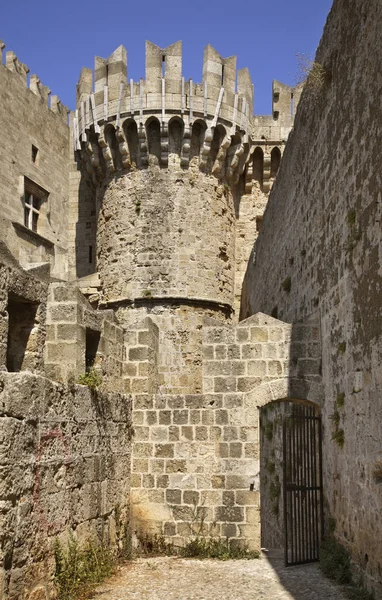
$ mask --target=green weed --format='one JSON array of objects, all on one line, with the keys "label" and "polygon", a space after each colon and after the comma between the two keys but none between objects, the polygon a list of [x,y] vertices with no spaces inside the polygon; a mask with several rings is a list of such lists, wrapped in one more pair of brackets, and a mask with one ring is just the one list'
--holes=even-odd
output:
[{"label": "green weed", "polygon": [[67,550],[65,551],[57,538],[55,541],[54,553],[55,557],[55,573],[54,580],[58,595],[58,600],[78,600],[80,594],[90,589],[93,585],[101,582],[107,577],[111,575],[113,570],[113,557],[109,549],[104,546],[89,539],[82,547],[72,535],[68,542]]},{"label": "green weed", "polygon": [[332,434],[332,441],[333,441],[341,448],[343,448],[345,441],[344,430],[342,429],[336,429]]},{"label": "green weed", "polygon": [[89,388],[94,389],[98,388],[101,385],[102,381],[102,376],[96,371],[94,367],[92,367],[85,373],[80,376],[78,380],[78,383],[82,385],[87,385]]},{"label": "green weed", "polygon": [[182,550],[181,553],[183,557],[192,558],[206,559],[210,558],[220,560],[255,559],[259,558],[259,552],[250,550],[246,547],[240,547],[229,543],[229,539],[224,540],[220,538],[211,538],[197,537],[196,539],[190,540]]}]

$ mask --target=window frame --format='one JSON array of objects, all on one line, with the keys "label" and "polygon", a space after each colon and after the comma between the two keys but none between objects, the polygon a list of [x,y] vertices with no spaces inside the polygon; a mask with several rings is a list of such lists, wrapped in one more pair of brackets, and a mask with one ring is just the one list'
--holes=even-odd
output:
[{"label": "window frame", "polygon": [[42,212],[42,204],[49,198],[49,193],[33,181],[26,177],[24,177],[24,192],[23,197],[24,219],[24,226],[29,230],[35,233],[39,232],[40,219]]},{"label": "window frame", "polygon": [[24,225],[33,232],[37,233],[38,224],[38,220],[40,215],[41,202],[41,198],[34,194],[25,190],[24,193]]}]

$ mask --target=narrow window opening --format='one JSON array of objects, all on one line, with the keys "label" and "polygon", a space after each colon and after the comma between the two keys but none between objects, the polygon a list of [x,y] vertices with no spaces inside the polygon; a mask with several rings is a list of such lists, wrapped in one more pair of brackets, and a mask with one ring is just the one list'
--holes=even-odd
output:
[{"label": "narrow window opening", "polygon": [[225,85],[224,84],[224,73],[225,65],[222,65],[221,78],[221,86]]},{"label": "narrow window opening", "polygon": [[37,233],[37,225],[40,212],[40,204],[41,202],[39,198],[33,194],[25,192],[24,199],[24,225],[28,228]]},{"label": "narrow window opening", "polygon": [[271,178],[275,178],[279,168],[281,160],[281,153],[279,148],[275,146],[272,150],[271,155]]},{"label": "narrow window opening", "polygon": [[89,252],[88,257],[90,265],[93,261],[93,246],[91,245],[89,245]]},{"label": "narrow window opening", "polygon": [[[32,352],[28,352],[28,344],[35,325],[38,304],[28,302],[21,298],[14,296],[9,296],[7,308],[8,316],[7,364],[7,370],[10,372],[17,372],[32,366],[34,356]],[[32,343],[30,348],[34,347]]]},{"label": "narrow window opening", "polygon": [[260,188],[263,184],[264,159],[263,150],[258,146],[253,153],[253,180],[258,182],[260,184]]},{"label": "narrow window opening", "polygon": [[37,162],[38,150],[38,148],[36,146],[32,145],[32,149],[31,154],[32,162],[35,163]]},{"label": "narrow window opening", "polygon": [[164,53],[162,56],[162,77],[165,77],[166,71],[166,56]]},{"label": "narrow window opening", "polygon": [[86,329],[86,350],[85,354],[86,370],[87,373],[94,366],[98,349],[100,338],[100,332],[95,331],[90,329]]},{"label": "narrow window opening", "polygon": [[149,155],[154,156],[158,159],[158,163],[160,162],[161,154],[160,126],[158,119],[153,118],[146,126],[147,134]]}]

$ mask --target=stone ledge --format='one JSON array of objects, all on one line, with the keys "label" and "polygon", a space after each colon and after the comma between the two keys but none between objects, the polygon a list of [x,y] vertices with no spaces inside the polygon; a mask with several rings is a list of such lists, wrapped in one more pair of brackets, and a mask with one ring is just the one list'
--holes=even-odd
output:
[{"label": "stone ledge", "polygon": [[54,248],[55,244],[54,242],[35,232],[18,222],[12,221],[12,224],[15,229],[20,232],[25,236],[30,237],[41,244],[49,248]]}]

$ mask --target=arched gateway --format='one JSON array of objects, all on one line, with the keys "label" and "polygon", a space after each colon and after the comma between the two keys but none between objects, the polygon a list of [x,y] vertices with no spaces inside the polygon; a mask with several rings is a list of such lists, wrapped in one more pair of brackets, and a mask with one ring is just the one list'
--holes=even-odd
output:
[{"label": "arched gateway", "polygon": [[323,533],[323,503],[321,417],[319,408],[315,403],[286,399],[279,401],[274,401],[260,408],[260,506],[261,536],[262,548],[283,548],[286,566],[306,563],[318,560],[320,543]]}]

